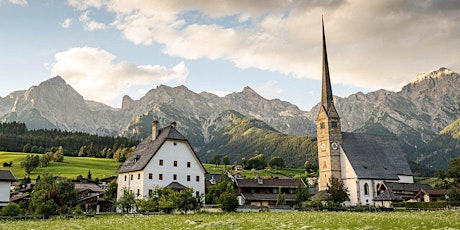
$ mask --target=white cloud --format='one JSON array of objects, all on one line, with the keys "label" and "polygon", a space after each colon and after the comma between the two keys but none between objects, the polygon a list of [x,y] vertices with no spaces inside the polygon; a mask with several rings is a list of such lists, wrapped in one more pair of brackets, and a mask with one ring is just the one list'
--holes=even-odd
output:
[{"label": "white cloud", "polygon": [[188,69],[182,61],[172,68],[156,65],[137,65],[126,62],[114,63],[116,56],[104,50],[90,47],[76,47],[62,52],[56,53],[55,58],[56,62],[51,65],[51,69],[52,75],[59,75],[71,85],[87,99],[93,100],[105,103],[109,103],[120,99],[120,95],[127,92],[131,87],[138,86],[151,86],[155,83],[177,82],[181,83],[184,82],[188,74]]},{"label": "white cloud", "polygon": [[80,23],[81,22],[84,23],[84,29],[88,31],[101,30],[105,29],[106,27],[107,26],[103,23],[97,22],[93,20],[89,17],[89,11],[85,11],[84,14],[83,12],[79,18]]},{"label": "white cloud", "polygon": [[273,80],[270,80],[263,84],[263,85],[255,87],[255,91],[256,91],[262,96],[265,98],[270,99],[278,98],[278,95],[282,93],[284,91],[281,89],[275,89],[275,87],[278,82]]},{"label": "white cloud", "polygon": [[229,92],[228,92],[220,90],[207,90],[206,92],[214,94],[220,97],[223,97],[231,93]]},{"label": "white cloud", "polygon": [[65,19],[63,22],[60,23],[61,27],[65,28],[69,28],[70,27],[72,23],[72,19],[70,18]]},{"label": "white cloud", "polygon": [[28,5],[28,1],[26,0],[9,0],[10,3],[17,5],[26,6]]},{"label": "white cloud", "polygon": [[[239,68],[255,68],[277,72],[298,78],[321,79],[321,14],[325,17],[326,33],[330,66],[333,83],[340,83],[372,89],[380,88],[397,89],[402,83],[407,82],[417,73],[433,70],[443,66],[460,69],[459,49],[460,45],[460,1],[421,1],[417,0],[399,1],[370,1],[366,0],[346,1],[339,0],[325,1],[292,1],[266,0],[263,5],[256,1],[216,0],[212,1],[150,0],[138,0],[135,5],[128,1],[84,1],[70,0],[69,4],[83,11],[92,7],[116,13],[116,19],[111,25],[121,31],[124,38],[136,44],[162,44],[164,54],[190,59],[223,59],[231,61]],[[195,14],[209,19],[204,22],[194,20],[189,22],[186,14]]]}]

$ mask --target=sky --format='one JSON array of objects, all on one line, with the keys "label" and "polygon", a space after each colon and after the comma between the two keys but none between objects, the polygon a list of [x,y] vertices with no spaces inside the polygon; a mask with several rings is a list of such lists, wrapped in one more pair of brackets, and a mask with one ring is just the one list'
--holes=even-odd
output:
[{"label": "sky", "polygon": [[460,72],[460,0],[387,0],[383,1],[355,0],[351,1],[335,0],[167,0],[87,0],[46,0],[42,1],[20,0],[0,0],[0,98],[16,90],[25,90],[50,78],[59,75],[86,99],[101,102],[119,108],[124,94],[138,100],[149,90],[162,84],[174,87],[182,85],[197,93],[205,91],[221,96],[242,90],[247,85],[267,99],[276,98],[293,103],[303,110],[308,110],[320,101],[322,52],[321,17],[324,18],[331,80],[334,94],[343,97],[360,91],[365,93],[379,89],[398,91],[420,73],[433,71],[443,67]]}]

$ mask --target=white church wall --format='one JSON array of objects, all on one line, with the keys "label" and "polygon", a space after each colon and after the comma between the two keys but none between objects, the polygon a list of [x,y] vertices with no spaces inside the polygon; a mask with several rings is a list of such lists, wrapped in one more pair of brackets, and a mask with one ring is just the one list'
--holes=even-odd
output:
[{"label": "white church wall", "polygon": [[349,200],[350,198],[349,204],[352,205],[356,205],[358,202],[358,195],[357,180],[357,176],[352,166],[344,152],[342,148],[340,148],[341,173],[342,178],[341,178],[347,188],[349,192]]},{"label": "white church wall", "polygon": [[399,183],[414,183],[413,178],[413,176],[398,175],[399,179]]}]

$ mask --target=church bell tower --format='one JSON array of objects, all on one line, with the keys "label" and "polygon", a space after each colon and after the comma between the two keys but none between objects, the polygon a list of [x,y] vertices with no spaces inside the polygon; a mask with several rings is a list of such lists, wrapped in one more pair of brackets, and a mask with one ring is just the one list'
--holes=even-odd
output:
[{"label": "church bell tower", "polygon": [[336,178],[341,179],[341,172],[340,153],[342,137],[341,129],[340,118],[334,105],[330,79],[327,55],[324,26],[324,22],[322,19],[323,56],[322,57],[322,84],[321,105],[319,113],[316,121],[317,129],[318,156],[319,176],[319,191],[327,190],[327,186],[332,175]]}]

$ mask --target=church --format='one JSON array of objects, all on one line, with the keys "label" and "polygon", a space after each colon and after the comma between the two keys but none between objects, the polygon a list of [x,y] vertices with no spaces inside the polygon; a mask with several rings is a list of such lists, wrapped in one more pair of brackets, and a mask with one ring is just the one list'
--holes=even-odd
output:
[{"label": "church", "polygon": [[340,117],[335,107],[331,87],[324,28],[324,20],[322,26],[323,49],[322,66],[322,83],[321,104],[316,123],[317,127],[318,158],[319,174],[318,182],[319,191],[326,191],[331,177],[340,178],[348,189],[350,205],[374,205],[374,200],[378,194],[377,188],[384,182],[389,182],[407,184],[413,183],[413,174],[397,139],[393,136],[383,136],[360,133],[350,133],[341,131],[341,124]]}]

